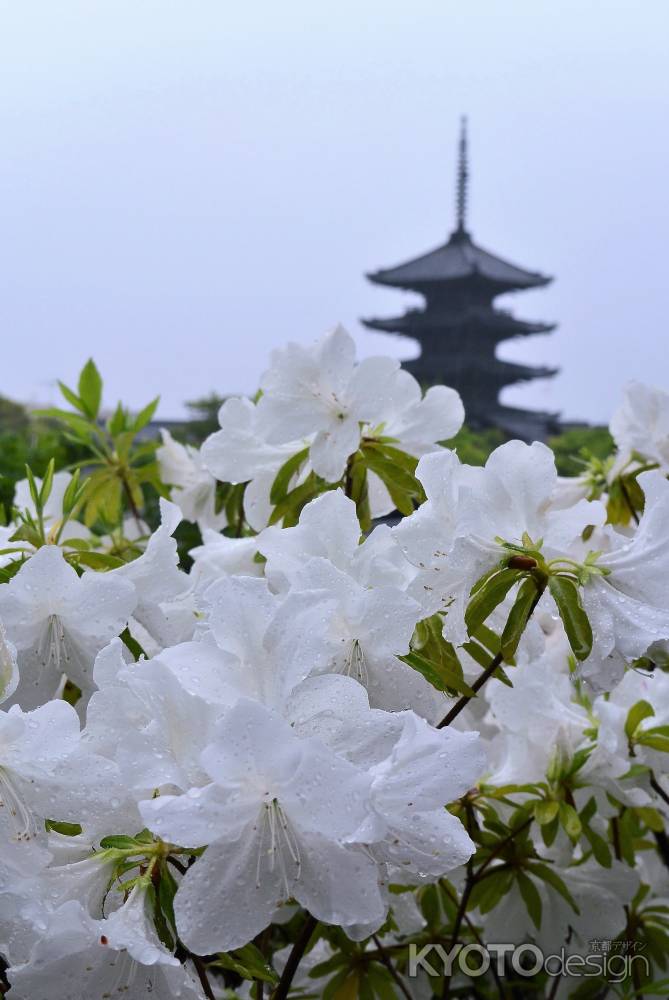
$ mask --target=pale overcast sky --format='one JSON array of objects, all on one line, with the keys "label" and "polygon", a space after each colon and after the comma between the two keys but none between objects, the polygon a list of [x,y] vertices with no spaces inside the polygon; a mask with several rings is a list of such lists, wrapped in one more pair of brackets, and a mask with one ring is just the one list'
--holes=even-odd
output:
[{"label": "pale overcast sky", "polygon": [[558,321],[557,333],[503,347],[503,356],[562,366],[560,377],[509,392],[508,401],[563,411],[566,417],[607,420],[626,379],[636,377],[669,388],[669,353],[666,348],[669,139],[669,4],[662,0],[457,0],[359,0],[235,3],[221,0],[8,0],[0,3],[0,318],[3,348],[0,393],[34,403],[55,400],[54,378],[70,381],[92,352],[107,379],[107,400],[140,404],[161,391],[163,417],[178,416],[184,401],[210,391],[252,391],[271,348],[289,338],[308,341],[340,320],[355,334],[362,354],[408,351],[406,342],[362,331],[360,315],[394,316],[412,297],[368,285],[363,273],[416,256],[440,242],[452,228],[455,148],[459,114],[469,114],[471,141],[471,231],[480,244],[517,263],[556,276],[552,287],[508,299],[518,317]]}]

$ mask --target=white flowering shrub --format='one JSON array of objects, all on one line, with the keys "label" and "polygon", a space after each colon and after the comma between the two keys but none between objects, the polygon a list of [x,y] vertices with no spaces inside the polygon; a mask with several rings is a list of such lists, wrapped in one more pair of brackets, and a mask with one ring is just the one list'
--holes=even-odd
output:
[{"label": "white flowering shrub", "polygon": [[[484,468],[467,466],[446,446],[465,419],[458,393],[441,386],[426,391],[388,357],[356,361],[352,339],[339,328],[309,348],[292,344],[274,354],[255,400],[228,398],[220,409],[220,428],[197,449],[163,432],[161,444],[145,436],[156,402],[134,417],[120,405],[105,422],[100,417],[102,382],[92,361],[83,368],[76,391],[61,386],[69,408],[49,412],[83,456],[76,469],[26,474],[0,541],[0,942],[3,991],[13,1000],[274,998],[587,997],[668,995],[669,909],[669,395],[633,384],[610,425],[618,448],[608,461],[584,461],[582,476],[560,480],[548,447],[511,440],[492,453]],[[558,976],[535,955],[600,958],[615,954],[645,961],[563,966]],[[198,527],[197,545],[177,546],[184,521]],[[524,945],[532,969],[510,949]]]}]

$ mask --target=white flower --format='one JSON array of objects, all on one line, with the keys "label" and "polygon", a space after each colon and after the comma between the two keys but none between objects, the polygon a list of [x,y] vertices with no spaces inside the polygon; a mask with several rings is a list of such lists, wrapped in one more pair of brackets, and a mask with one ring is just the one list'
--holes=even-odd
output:
[{"label": "white flower", "polygon": [[485,767],[485,756],[477,733],[434,729],[412,712],[401,714],[403,729],[390,754],[371,769],[372,780],[371,801],[375,816],[371,825],[375,830],[373,854],[377,859],[424,877],[428,875],[438,877],[466,862],[476,848],[460,821],[445,810],[445,806],[466,793],[479,779]]},{"label": "white flower", "polygon": [[248,399],[233,397],[224,402],[218,414],[221,430],[214,433],[202,444],[201,455],[206,467],[220,481],[234,483],[247,483],[244,495],[244,512],[249,525],[255,530],[260,530],[267,525],[271,513],[270,492],[278,471],[291,456],[303,450],[307,442],[302,440],[289,441],[278,444],[269,442],[270,426],[259,411],[257,406]]},{"label": "white flower", "polygon": [[256,547],[266,558],[265,574],[273,589],[285,593],[296,581],[310,558],[321,557],[365,587],[391,586],[405,590],[415,575],[415,569],[405,558],[387,526],[381,524],[363,541],[354,503],[339,489],[326,493],[306,505],[301,511],[298,524],[292,528],[268,527],[255,539]]},{"label": "white flower", "polygon": [[226,524],[225,510],[216,512],[216,480],[206,468],[199,450],[191,445],[185,445],[174,440],[169,431],[161,429],[162,444],[157,450],[156,455],[159,462],[162,480],[171,486],[172,499],[180,508],[185,519],[197,523],[201,529],[207,529],[221,530]]},{"label": "white flower", "polygon": [[255,559],[258,548],[257,537],[231,538],[210,529],[202,531],[203,544],[192,548],[189,554],[193,560],[193,567],[190,575],[196,592],[202,593],[210,583],[226,575],[263,576],[263,564]]},{"label": "white flower", "polygon": [[645,495],[644,511],[637,529],[631,538],[609,529],[605,536],[611,546],[597,559],[597,565],[606,575],[594,575],[583,588],[583,604],[591,624],[593,635],[593,652],[583,666],[583,673],[596,687],[610,687],[612,679],[620,679],[625,664],[645,654],[648,647],[659,640],[669,639],[669,595],[665,582],[669,573],[669,482],[658,469],[640,475],[637,480]]},{"label": "white flower", "polygon": [[271,428],[269,440],[279,442],[317,432],[309,453],[314,472],[330,482],[337,482],[343,475],[348,457],[358,449],[363,428],[372,433],[379,427],[412,453],[419,454],[433,447],[437,441],[452,437],[461,427],[464,413],[459,396],[454,390],[439,386],[422,398],[419,385],[409,373],[401,371],[397,360],[386,357],[367,358],[356,364],[354,340],[339,326],[308,348],[292,343],[272,354],[271,366],[261,380],[263,393],[257,408]]},{"label": "white flower", "polygon": [[268,528],[257,540],[258,549],[267,557],[266,575],[271,584],[283,591],[292,586],[292,591],[279,615],[282,621],[294,616],[294,601],[306,601],[309,592],[314,592],[312,614],[321,637],[321,654],[314,670],[348,674],[367,687],[373,706],[391,710],[411,708],[431,718],[438,712],[437,707],[443,700],[420,675],[397,659],[397,655],[406,653],[417,621],[423,616],[420,605],[403,591],[407,579],[406,562],[388,534],[375,532],[360,546],[360,529],[353,503],[339,489],[314,500],[303,509],[297,527],[284,529]]},{"label": "white flower", "polygon": [[96,653],[123,630],[136,604],[135,591],[129,583],[111,573],[86,572],[81,576],[69,565],[58,547],[49,545],[41,548],[26,562],[8,584],[0,587],[0,616],[6,627],[8,636],[18,649],[20,680],[12,699],[26,708],[35,707],[53,696],[65,675],[86,694],[93,690],[92,669]]},{"label": "white flower", "polygon": [[638,702],[643,700],[651,704],[654,714],[640,721],[636,730],[641,735],[645,730],[669,725],[669,675],[660,670],[647,674],[634,670],[629,670],[620,682],[607,697],[601,696],[596,699],[593,706],[593,714],[599,722],[597,744],[593,762],[610,773],[619,776],[629,770],[633,763],[640,763],[651,767],[658,779],[667,774],[669,767],[669,762],[665,753],[639,743],[634,746],[634,760],[630,759],[629,739],[625,730],[625,725],[630,709]]},{"label": "white flower", "polygon": [[527,445],[519,441],[510,441],[493,452],[483,468],[462,465],[452,451],[426,455],[419,463],[417,474],[424,486],[428,501],[393,530],[408,559],[420,570],[409,592],[422,601],[427,612],[447,610],[444,632],[454,643],[465,640],[464,612],[472,587],[483,573],[497,565],[506,553],[498,540],[522,546],[525,534],[536,544],[543,542],[542,550],[548,559],[582,551],[581,535],[585,526],[602,524],[607,514],[600,503],[581,500],[566,509],[555,509],[551,502],[557,479],[553,454],[547,447],[537,442]]},{"label": "white flower", "polygon": [[91,1000],[95,998],[122,996],[128,1000],[145,1000],[146,996],[154,994],[162,1000],[203,1000],[203,994],[190,974],[164,949],[144,913],[145,901],[143,894],[133,893],[123,908],[104,921],[92,919],[77,900],[66,902],[49,917],[42,935],[33,947],[29,961],[8,971],[12,996],[19,1000]]},{"label": "white flower", "polygon": [[[329,652],[321,637],[324,616],[331,609],[312,592],[294,593],[287,602],[269,591],[265,580],[231,576],[211,585],[205,595],[208,610],[203,626],[206,630],[200,639],[163,650],[153,664],[165,664],[187,692],[215,707],[221,713],[230,708],[242,697],[258,701],[287,720],[297,733],[306,736],[317,736],[351,759],[356,747],[375,746],[374,760],[383,755],[383,742],[388,734],[396,738],[396,716],[370,711],[367,691],[351,676],[313,673],[330,665]],[[105,731],[102,717],[95,728],[98,740]]]},{"label": "white flower", "polygon": [[612,418],[610,424],[610,431],[615,441],[619,453],[616,462],[616,470],[620,471],[629,464],[634,454],[638,455],[653,463],[657,463],[663,472],[669,472],[669,394],[659,389],[648,386],[633,380],[626,386],[622,403]]},{"label": "white flower", "polygon": [[199,755],[210,740],[214,723],[221,713],[217,707],[186,691],[177,678],[159,659],[127,664],[123,660],[121,642],[116,641],[100,653],[96,661],[94,677],[99,690],[94,693],[88,706],[85,734],[87,745],[97,753],[116,761],[123,777],[124,785],[137,799],[150,796],[155,789],[185,790],[195,784],[204,784],[207,779],[199,762]]},{"label": "white flower", "polygon": [[133,635],[149,653],[155,653],[165,646],[189,639],[195,627],[195,611],[189,591],[189,581],[187,576],[178,566],[178,553],[176,540],[172,537],[182,518],[180,509],[171,502],[160,499],[161,525],[149,538],[145,552],[136,559],[111,571],[107,576],[131,583],[136,594],[136,604],[130,629]]},{"label": "white flower", "polygon": [[491,784],[519,783],[544,780],[551,761],[557,753],[564,754],[571,760],[575,751],[585,743],[584,731],[593,724],[586,710],[575,701],[576,690],[568,672],[567,651],[563,649],[560,656],[551,656],[547,651],[537,658],[524,657],[512,671],[513,689],[493,678],[486,685],[484,691],[490,710],[486,723],[498,727],[499,735],[492,740],[490,756],[493,766],[487,780]]},{"label": "white flower", "polygon": [[6,712],[0,711],[0,827],[3,849],[0,859],[0,885],[12,871],[25,875],[33,874],[51,858],[46,849],[45,819],[78,823],[101,811],[110,787],[119,779],[115,765],[85,751],[80,744],[79,720],[73,708],[63,701],[53,701],[25,714],[17,705]]},{"label": "white flower", "polygon": [[376,866],[365,854],[344,846],[368,815],[369,779],[350,764],[338,758],[316,740],[299,740],[289,725],[253,701],[241,700],[222,722],[215,741],[201,755],[212,782],[185,795],[161,797],[141,804],[140,809],[149,828],[170,841],[195,846],[209,845],[184,878],[175,897],[176,924],[185,943],[198,954],[231,949],[247,943],[268,924],[276,907],[293,897],[318,919],[337,924],[382,919],[383,906],[377,885]]}]

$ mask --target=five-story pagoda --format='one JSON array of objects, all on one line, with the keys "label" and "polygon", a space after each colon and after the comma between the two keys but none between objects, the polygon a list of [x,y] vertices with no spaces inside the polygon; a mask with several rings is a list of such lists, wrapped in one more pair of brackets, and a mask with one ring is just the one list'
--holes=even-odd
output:
[{"label": "five-story pagoda", "polygon": [[490,253],[474,243],[466,227],[467,182],[468,178],[466,120],[462,119],[457,184],[457,226],[446,243],[426,254],[394,267],[366,275],[372,283],[419,292],[425,299],[424,309],[413,309],[395,319],[364,319],[363,323],[371,329],[404,335],[418,341],[422,347],[420,356],[403,364],[424,385],[443,382],[456,388],[463,398],[469,425],[476,428],[496,426],[512,435],[527,439],[542,438],[557,429],[557,415],[505,406],[497,399],[504,386],[554,375],[558,369],[527,366],[497,359],[495,345],[511,338],[549,332],[555,328],[553,324],[522,321],[494,306],[494,299],[505,293],[545,286],[552,278],[516,266]]}]

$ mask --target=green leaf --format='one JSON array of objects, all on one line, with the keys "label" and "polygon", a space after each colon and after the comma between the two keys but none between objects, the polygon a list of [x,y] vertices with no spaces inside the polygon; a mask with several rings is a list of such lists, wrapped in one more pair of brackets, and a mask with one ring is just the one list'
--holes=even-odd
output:
[{"label": "green leaf", "polygon": [[24,559],[18,559],[7,565],[9,566],[0,567],[0,583],[7,583],[18,573],[25,561]]},{"label": "green leaf", "polygon": [[396,508],[401,514],[408,516],[412,514],[414,509],[413,497],[419,497],[421,490],[420,485],[414,476],[395,464],[373,449],[363,446],[362,451],[368,468],[382,480]]},{"label": "green leaf", "polygon": [[173,951],[175,946],[175,927],[172,901],[174,896],[171,890],[170,878],[176,892],[176,885],[165,863],[161,862],[153,871],[158,877],[157,887],[153,880],[147,888],[147,899],[153,903],[153,913],[155,928],[161,941],[169,951]]},{"label": "green leaf", "polygon": [[356,511],[362,532],[370,531],[372,520],[369,499],[367,469],[362,452],[357,452],[353,459],[349,460],[349,465],[345,482],[347,495],[356,503]]},{"label": "green leaf", "polygon": [[344,969],[331,980],[326,985],[323,992],[322,1000],[358,1000],[358,987],[359,981],[357,972]]},{"label": "green leaf", "polygon": [[82,833],[82,829],[81,825],[73,823],[53,821],[54,820],[46,820],[45,825],[47,830],[51,830],[65,836],[72,837],[78,836]]},{"label": "green leaf", "polygon": [[39,499],[40,507],[43,509],[47,502],[51,494],[52,490],[55,465],[55,460],[51,458],[48,464],[42,483],[39,493]]},{"label": "green leaf", "polygon": [[665,999],[669,994],[669,977],[661,980],[657,980],[643,985],[643,996],[658,996]]},{"label": "green leaf", "polygon": [[62,512],[66,517],[70,515],[78,502],[82,499],[87,487],[85,482],[81,488],[81,493],[79,488],[80,478],[80,470],[77,466],[64,493],[62,503]]},{"label": "green leaf", "polygon": [[506,897],[513,881],[513,872],[506,868],[490,869],[480,881],[476,883],[469,897],[469,904],[472,909],[479,909],[482,914],[488,913]]},{"label": "green leaf", "polygon": [[96,428],[89,423],[84,417],[69,411],[62,410],[55,408],[36,411],[36,415],[55,419],[66,424],[73,434],[74,438],[77,442],[88,444],[95,439]]},{"label": "green leaf", "polygon": [[254,944],[250,943],[229,953],[219,953],[213,965],[234,971],[245,979],[258,980],[275,985],[278,981],[278,976],[272,967],[268,964],[261,951]]},{"label": "green leaf", "polygon": [[560,807],[560,803],[554,800],[541,800],[534,805],[534,816],[537,821],[542,827],[552,822],[558,814]]},{"label": "green leaf", "polygon": [[544,844],[549,847],[553,844],[557,836],[559,829],[559,814],[548,824],[541,826],[541,833]]},{"label": "green leaf", "polygon": [[627,715],[624,728],[625,734],[630,741],[633,738],[641,722],[645,719],[656,715],[652,706],[647,700],[642,699],[634,704],[630,709]]},{"label": "green leaf", "polygon": [[284,528],[297,524],[300,512],[306,503],[325,492],[333,488],[335,484],[329,484],[311,472],[305,481],[289,492],[281,502],[275,507],[269,520],[270,525],[283,521]]},{"label": "green leaf", "polygon": [[96,366],[92,359],[88,359],[79,376],[78,387],[79,399],[83,407],[84,412],[93,420],[97,418],[99,411],[102,395],[102,379]]},{"label": "green leaf", "polygon": [[150,423],[154,416],[160,401],[160,396],[157,396],[138,413],[134,419],[132,429],[134,433],[137,433]]},{"label": "green leaf", "polygon": [[73,562],[98,570],[104,570],[115,569],[126,564],[120,557],[106,553],[94,551],[78,551],[76,556],[72,556],[69,561]]},{"label": "green leaf", "polygon": [[348,964],[348,957],[341,953],[336,953],[331,957],[319,963],[309,970],[308,974],[310,978],[319,978],[327,976],[339,970],[341,966]]},{"label": "green leaf", "polygon": [[501,639],[494,631],[484,624],[481,624],[472,635],[472,638],[482,645],[494,656],[501,652]]},{"label": "green leaf", "polygon": [[309,447],[306,447],[289,458],[280,468],[273,482],[270,493],[270,502],[274,507],[278,504],[286,497],[290,483],[294,475],[298,473],[301,467],[308,457],[309,453]]},{"label": "green leaf", "polygon": [[611,851],[605,839],[597,833],[586,823],[582,821],[583,833],[590,845],[594,857],[598,864],[605,868],[612,868],[612,856]]},{"label": "green leaf", "polygon": [[395,465],[401,468],[411,476],[415,478],[415,471],[419,460],[414,456],[392,445],[375,441],[366,441],[364,446],[365,450],[372,449],[380,451],[386,459]]},{"label": "green leaf", "polygon": [[580,913],[579,908],[563,879],[557,874],[553,868],[541,862],[528,862],[526,866],[527,870],[545,882],[558,892],[572,908],[576,914]]},{"label": "green leaf", "polygon": [[364,443],[361,449],[369,468],[377,474],[384,482],[389,481],[396,485],[399,490],[411,495],[417,495],[421,493],[422,488],[412,471],[407,470],[402,461],[398,462],[392,457],[387,457],[379,449]]},{"label": "green leaf", "polygon": [[643,732],[647,734],[663,736],[669,736],[669,725],[661,725],[647,728]]},{"label": "green leaf", "polygon": [[397,658],[424,676],[432,686],[441,691],[454,690],[463,695],[474,697],[475,693],[466,683],[463,678],[461,668],[459,672],[449,667],[443,661],[438,663],[428,659],[417,652],[412,652]]},{"label": "green leaf", "polygon": [[637,861],[636,854],[636,845],[635,841],[639,834],[639,823],[633,809],[624,809],[621,814],[617,822],[619,848],[623,859],[630,867],[634,867]]},{"label": "green leaf", "polygon": [[146,654],[143,648],[137,640],[132,635],[127,627],[121,632],[120,637],[125,646],[131,652],[136,662],[142,657],[146,658]]},{"label": "green leaf", "polygon": [[574,807],[564,801],[560,805],[559,816],[560,822],[570,839],[575,840],[581,835],[582,829],[581,821]]},{"label": "green leaf", "polygon": [[481,646],[476,642],[471,640],[462,644],[461,648],[485,670],[489,667],[493,658],[487,649]]},{"label": "green leaf", "polygon": [[542,917],[542,904],[540,895],[532,880],[520,870],[517,870],[516,875],[519,890],[531,918],[537,929],[540,929]]},{"label": "green leaf", "polygon": [[139,853],[141,850],[141,845],[138,845],[136,840],[128,836],[118,835],[108,836],[100,840],[100,846],[104,849],[131,850],[137,848]]},{"label": "green leaf", "polygon": [[506,568],[498,571],[490,577],[486,581],[474,594],[471,598],[465,613],[465,620],[470,636],[481,625],[504,599],[510,590],[522,575],[521,571]]},{"label": "green leaf", "polygon": [[120,402],[107,422],[107,430],[113,437],[123,432],[126,426],[126,413]]},{"label": "green leaf", "polygon": [[593,639],[590,623],[582,606],[579,591],[574,581],[568,577],[560,576],[550,576],[548,583],[550,592],[556,604],[566,632],[568,640],[575,657],[580,661],[585,660],[591,652]]},{"label": "green leaf", "polygon": [[652,807],[646,806],[635,807],[635,811],[643,823],[644,823],[654,832],[660,832],[664,831],[664,822],[662,816],[658,810]]},{"label": "green leaf", "polygon": [[26,477],[28,481],[30,496],[37,511],[41,510],[39,492],[34,475],[29,465],[25,465]]},{"label": "green leaf", "polygon": [[643,731],[637,734],[635,738],[635,742],[652,749],[664,752],[669,752],[669,737],[654,734],[652,731]]},{"label": "green leaf", "polygon": [[40,533],[36,528],[29,524],[23,524],[20,525],[10,538],[10,542],[27,541],[36,548],[42,547],[43,541]]},{"label": "green leaf", "polygon": [[59,380],[58,385],[63,396],[66,400],[80,412],[86,415],[88,415],[84,404],[80,397]]},{"label": "green leaf", "polygon": [[506,662],[512,661],[531,614],[539,592],[536,581],[533,577],[529,577],[521,584],[501,637],[501,648],[503,657]]}]

